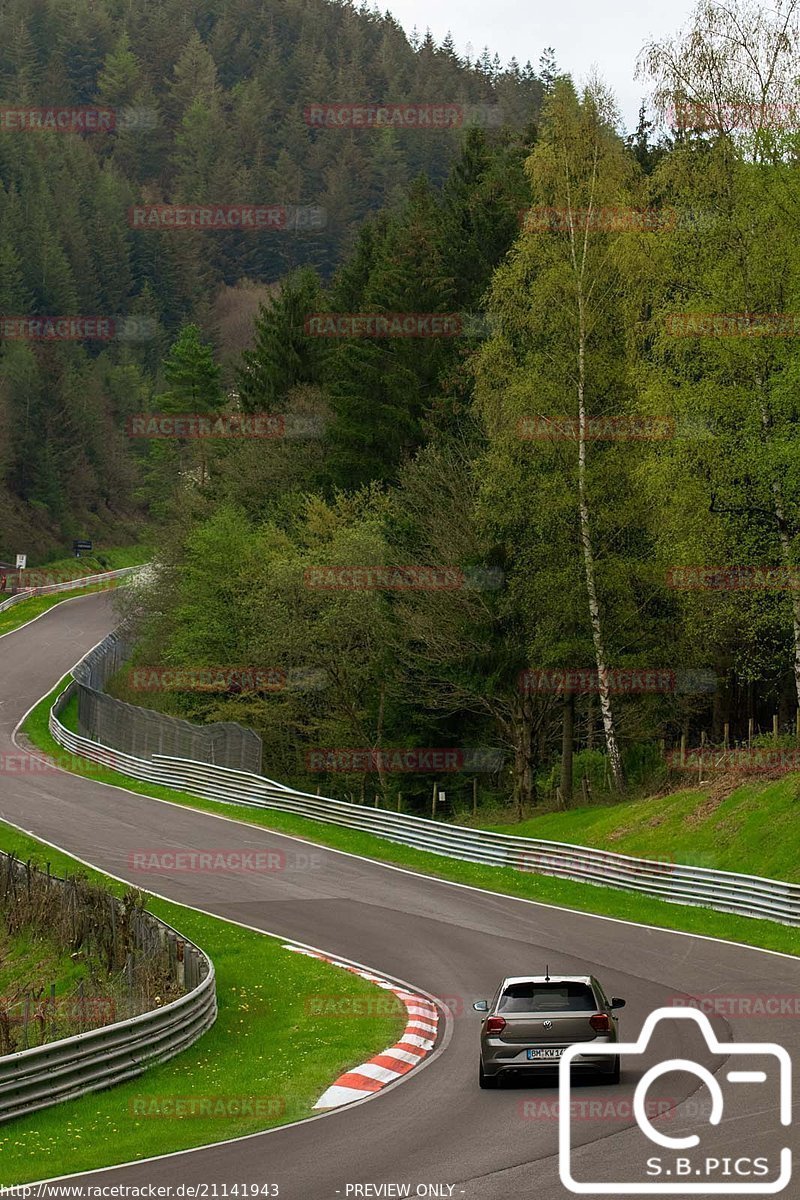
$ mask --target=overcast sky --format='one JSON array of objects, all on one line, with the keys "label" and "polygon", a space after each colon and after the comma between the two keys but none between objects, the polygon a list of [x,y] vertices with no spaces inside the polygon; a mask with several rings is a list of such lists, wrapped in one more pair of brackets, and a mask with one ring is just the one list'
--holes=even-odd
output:
[{"label": "overcast sky", "polygon": [[578,83],[594,66],[615,92],[628,129],[635,127],[641,98],[648,91],[645,82],[633,80],[637,56],[646,40],[677,34],[694,6],[693,0],[581,0],[400,0],[378,0],[381,11],[389,10],[409,33],[415,24],[423,35],[428,26],[439,43],[450,28],[459,52],[463,54],[471,44],[473,57],[479,56],[485,44],[493,55],[497,50],[504,65],[514,54],[523,66],[529,58],[535,69],[543,48],[553,46],[560,69],[571,74]]}]

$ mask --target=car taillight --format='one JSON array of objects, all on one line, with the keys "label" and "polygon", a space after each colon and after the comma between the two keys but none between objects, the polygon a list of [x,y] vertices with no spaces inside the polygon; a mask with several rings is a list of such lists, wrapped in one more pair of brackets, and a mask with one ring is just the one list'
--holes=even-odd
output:
[{"label": "car taillight", "polygon": [[611,1022],[610,1017],[606,1014],[596,1014],[591,1017],[589,1022],[592,1029],[598,1032],[606,1033],[611,1031]]},{"label": "car taillight", "polygon": [[486,1025],[486,1029],[488,1033],[501,1033],[506,1026],[506,1020],[501,1016],[493,1016],[488,1018]]}]

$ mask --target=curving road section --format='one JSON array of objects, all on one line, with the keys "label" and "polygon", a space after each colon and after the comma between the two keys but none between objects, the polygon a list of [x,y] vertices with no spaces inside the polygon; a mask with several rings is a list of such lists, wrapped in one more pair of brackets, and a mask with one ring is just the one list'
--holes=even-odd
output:
[{"label": "curving road section", "polygon": [[[608,992],[628,998],[620,1023],[625,1040],[635,1040],[648,1013],[686,995],[794,997],[793,1017],[713,1017],[720,1041],[779,1042],[793,1054],[800,1046],[800,960],[706,939],[641,927],[464,888],[317,847],[232,820],[228,821],[65,774],[0,774],[0,817],[119,877],[178,901],[348,958],[440,997],[454,998],[456,1013],[437,1052],[424,1067],[368,1101],[301,1124],[229,1143],[77,1177],[71,1183],[204,1185],[277,1185],[282,1200],[336,1200],[340,1197],[410,1195],[467,1197],[471,1200],[563,1200],[569,1193],[559,1179],[556,1089],[541,1081],[482,1093],[477,1086],[477,1016],[471,1010],[472,999],[492,994],[502,975],[531,972],[597,973]],[[732,1085],[724,1078],[731,1064],[708,1050],[693,1022],[675,1021],[661,1027],[657,1044],[626,1064],[621,1087],[590,1083],[577,1088],[573,1132],[575,1176],[613,1189],[653,1152],[675,1157],[645,1142],[627,1108],[644,1070],[665,1058],[690,1059],[708,1067],[725,1087],[726,1107],[721,1125],[710,1131],[705,1120],[707,1093],[694,1074],[673,1071],[650,1093],[664,1113],[663,1129],[673,1137],[702,1133],[704,1149],[720,1159],[765,1156],[775,1165],[781,1147],[796,1144],[796,1133],[779,1125],[777,1081]],[[13,731],[26,711],[116,623],[110,596],[97,593],[59,606],[32,624],[0,640],[0,755],[14,752]],[[144,876],[130,867],[134,852],[153,849],[276,850],[285,855],[286,869],[264,874],[198,874],[164,871]],[[273,1052],[281,1054],[279,1024]]]}]

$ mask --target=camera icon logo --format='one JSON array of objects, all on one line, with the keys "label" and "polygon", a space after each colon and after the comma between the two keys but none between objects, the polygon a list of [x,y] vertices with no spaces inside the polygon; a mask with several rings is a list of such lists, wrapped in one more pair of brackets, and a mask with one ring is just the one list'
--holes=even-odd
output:
[{"label": "camera icon logo", "polygon": [[[710,1092],[709,1124],[716,1127],[723,1119],[725,1100],[718,1078],[707,1067],[687,1059],[668,1059],[649,1068],[638,1082],[633,1099],[633,1112],[641,1133],[665,1153],[647,1159],[647,1178],[631,1182],[586,1181],[574,1179],[570,1114],[571,1064],[586,1048],[579,1042],[568,1047],[561,1056],[559,1067],[559,1169],[562,1185],[575,1195],[752,1195],[777,1194],[785,1189],[792,1177],[792,1153],[789,1146],[782,1147],[772,1169],[769,1157],[716,1157],[701,1150],[693,1157],[690,1152],[701,1145],[700,1135],[670,1136],[654,1126],[647,1113],[647,1093],[653,1082],[669,1072],[693,1073]],[[592,1058],[643,1055],[659,1022],[694,1021],[699,1027],[710,1051],[728,1058],[745,1060],[733,1067],[727,1062],[720,1074],[729,1084],[751,1086],[777,1083],[779,1121],[782,1126],[791,1126],[792,1063],[787,1049],[775,1043],[739,1043],[718,1041],[708,1017],[697,1009],[665,1007],[650,1013],[636,1042],[592,1046]],[[760,1067],[766,1058],[774,1061],[776,1079]],[[754,1096],[754,1111],[765,1109],[762,1091]]]}]

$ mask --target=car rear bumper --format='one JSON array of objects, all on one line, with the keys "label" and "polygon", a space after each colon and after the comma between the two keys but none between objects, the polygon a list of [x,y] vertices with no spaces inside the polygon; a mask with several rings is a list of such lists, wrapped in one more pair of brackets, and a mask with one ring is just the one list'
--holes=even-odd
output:
[{"label": "car rear bumper", "polygon": [[[526,1073],[530,1074],[557,1073],[559,1069],[560,1058],[534,1059],[527,1059],[527,1046],[518,1048],[506,1045],[489,1049],[488,1055],[484,1047],[481,1056],[484,1073],[488,1076],[510,1073]],[[614,1073],[618,1055],[592,1053],[591,1047],[594,1043],[589,1042],[586,1050],[580,1053],[572,1062],[572,1069],[577,1073],[584,1071]],[[614,1044],[608,1039],[603,1039],[601,1043],[605,1046]]]}]

